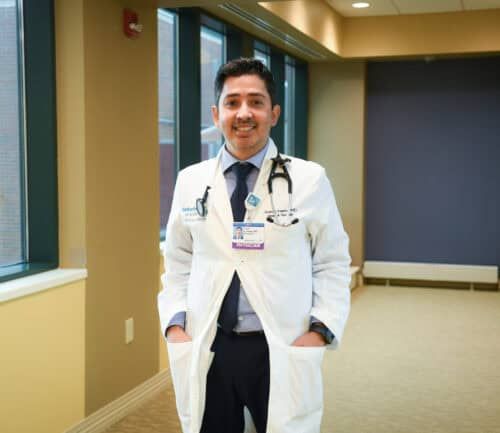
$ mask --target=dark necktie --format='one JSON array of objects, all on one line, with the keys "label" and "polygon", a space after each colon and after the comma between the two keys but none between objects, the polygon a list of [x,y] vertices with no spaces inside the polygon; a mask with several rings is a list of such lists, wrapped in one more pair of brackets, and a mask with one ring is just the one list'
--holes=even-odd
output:
[{"label": "dark necktie", "polygon": [[[246,181],[248,175],[254,166],[249,163],[235,163],[231,168],[235,173],[237,180],[236,186],[231,196],[231,204],[234,222],[243,222],[246,210],[245,205],[245,200],[248,194],[248,189]],[[238,305],[240,290],[240,279],[236,272],[234,272],[230,285],[223,301],[219,317],[219,323],[224,332],[228,334],[232,332],[237,322]]]}]

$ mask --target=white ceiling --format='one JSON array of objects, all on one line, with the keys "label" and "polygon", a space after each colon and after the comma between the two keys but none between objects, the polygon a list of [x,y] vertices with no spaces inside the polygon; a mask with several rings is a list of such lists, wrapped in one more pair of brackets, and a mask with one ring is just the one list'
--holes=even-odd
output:
[{"label": "white ceiling", "polygon": [[492,9],[500,9],[500,0],[364,0],[371,4],[370,8],[360,9],[356,9],[352,7],[352,3],[359,0],[327,0],[325,1],[340,14],[344,16],[353,17],[371,16],[416,14],[429,13],[454,12],[471,10]]}]

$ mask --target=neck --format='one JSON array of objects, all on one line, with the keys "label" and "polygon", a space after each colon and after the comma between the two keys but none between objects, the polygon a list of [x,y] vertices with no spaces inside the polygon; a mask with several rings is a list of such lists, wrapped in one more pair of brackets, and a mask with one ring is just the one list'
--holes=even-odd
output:
[{"label": "neck", "polygon": [[267,143],[267,140],[263,145],[258,147],[257,149],[239,150],[232,148],[232,146],[226,143],[225,148],[233,157],[241,161],[245,161],[251,158],[257,154],[264,149]]}]

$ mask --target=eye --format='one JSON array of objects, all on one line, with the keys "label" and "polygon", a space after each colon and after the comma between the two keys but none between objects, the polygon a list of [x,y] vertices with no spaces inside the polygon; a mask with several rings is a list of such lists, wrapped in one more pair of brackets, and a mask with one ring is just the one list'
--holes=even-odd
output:
[{"label": "eye", "polygon": [[235,100],[227,100],[224,102],[224,106],[229,108],[233,108],[237,106],[237,101]]},{"label": "eye", "polygon": [[259,99],[256,99],[251,102],[253,106],[258,106],[258,107],[263,105],[264,103],[265,102]]}]

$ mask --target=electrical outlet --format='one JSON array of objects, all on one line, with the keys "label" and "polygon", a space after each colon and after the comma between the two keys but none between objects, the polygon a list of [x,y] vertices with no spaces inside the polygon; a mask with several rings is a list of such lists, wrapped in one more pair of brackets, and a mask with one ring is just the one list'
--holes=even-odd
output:
[{"label": "electrical outlet", "polygon": [[130,318],[125,321],[125,342],[126,344],[130,344],[134,339],[134,318]]}]

